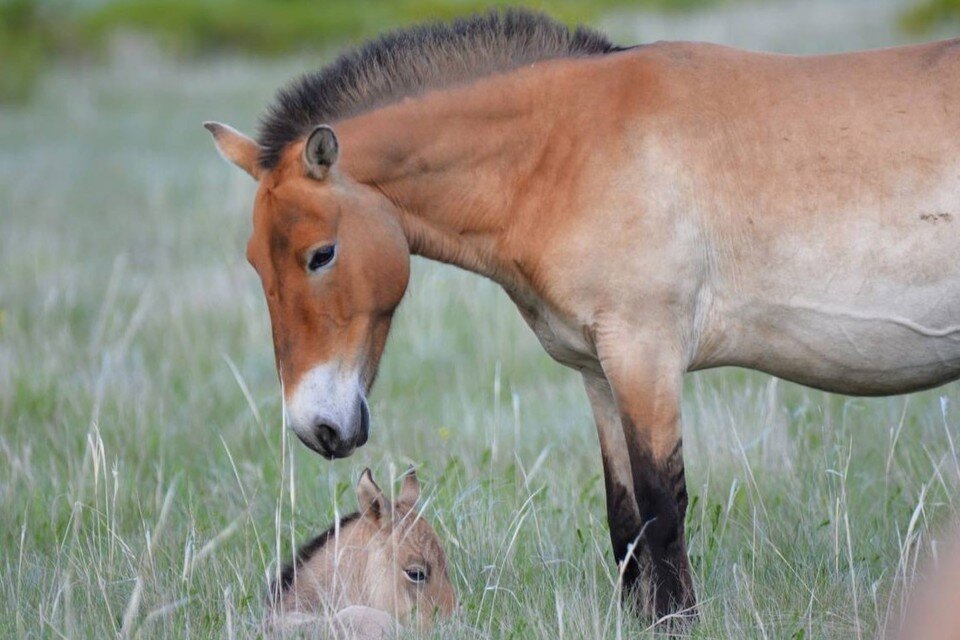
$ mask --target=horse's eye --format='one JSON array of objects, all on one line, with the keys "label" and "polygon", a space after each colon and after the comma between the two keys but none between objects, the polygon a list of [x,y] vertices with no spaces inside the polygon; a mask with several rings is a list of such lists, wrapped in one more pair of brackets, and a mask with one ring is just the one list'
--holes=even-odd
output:
[{"label": "horse's eye", "polygon": [[412,566],[405,569],[405,572],[407,579],[414,583],[423,583],[427,581],[428,577],[428,572],[426,568],[418,566]]},{"label": "horse's eye", "polygon": [[335,245],[328,245],[316,249],[311,253],[308,262],[307,267],[310,272],[315,272],[331,263],[335,255]]}]

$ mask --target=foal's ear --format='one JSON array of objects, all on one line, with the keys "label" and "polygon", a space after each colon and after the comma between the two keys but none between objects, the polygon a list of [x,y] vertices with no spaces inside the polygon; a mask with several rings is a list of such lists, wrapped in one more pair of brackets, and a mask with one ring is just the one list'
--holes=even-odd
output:
[{"label": "foal's ear", "polygon": [[203,123],[204,127],[211,132],[220,155],[245,171],[255,179],[259,181],[263,171],[258,160],[261,148],[255,141],[229,126],[216,122],[209,121]]},{"label": "foal's ear", "polygon": [[336,161],[339,153],[339,144],[336,136],[332,128],[326,125],[318,125],[309,135],[304,146],[303,155],[303,164],[308,175],[318,180],[325,178]]},{"label": "foal's ear", "polygon": [[411,504],[415,504],[419,498],[421,490],[420,483],[417,477],[415,469],[411,466],[403,478],[400,496],[400,500]]},{"label": "foal's ear", "polygon": [[371,471],[368,467],[362,473],[356,488],[360,513],[365,516],[369,515],[373,520],[378,520],[388,511],[390,504],[380,488],[375,482],[372,477]]}]

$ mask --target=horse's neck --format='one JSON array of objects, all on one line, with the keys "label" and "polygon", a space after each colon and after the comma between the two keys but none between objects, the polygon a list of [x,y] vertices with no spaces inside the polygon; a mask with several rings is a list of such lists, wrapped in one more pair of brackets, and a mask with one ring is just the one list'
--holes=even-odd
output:
[{"label": "horse's neck", "polygon": [[403,102],[354,118],[340,125],[344,170],[355,180],[377,188],[391,200],[400,212],[400,220],[413,253],[468,269],[494,279],[510,289],[519,277],[510,249],[518,240],[512,232],[532,208],[523,206],[542,180],[542,160],[553,140],[555,110],[542,108],[552,98],[547,88],[530,81],[502,78]]}]

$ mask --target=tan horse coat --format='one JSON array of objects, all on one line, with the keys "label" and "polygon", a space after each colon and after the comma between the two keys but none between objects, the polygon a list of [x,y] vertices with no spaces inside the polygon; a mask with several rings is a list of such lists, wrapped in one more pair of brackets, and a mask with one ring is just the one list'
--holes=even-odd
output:
[{"label": "tan horse coat", "polygon": [[[260,179],[249,253],[267,292],[287,402],[301,422],[292,425],[310,445],[313,415],[355,415],[376,369],[392,313],[407,283],[407,251],[475,271],[500,282],[553,358],[582,372],[601,438],[613,548],[619,562],[631,557],[624,576],[646,610],[660,615],[695,604],[682,533],[687,497],[683,472],[680,415],[681,378],[686,371],[729,365],[753,368],[824,390],[869,395],[900,393],[934,386],[960,377],[960,41],[858,53],[808,57],[763,54],[704,44],[660,43],[602,56],[554,60],[401,101],[333,124],[340,152],[311,154],[302,141],[289,145],[275,169],[260,169],[257,144],[223,128],[216,137],[223,153]],[[303,238],[296,251],[336,237],[338,261],[323,283],[284,262],[284,239]],[[354,418],[340,435],[350,445],[324,452],[347,455],[360,440],[361,418]],[[352,273],[349,299],[331,288]],[[276,297],[300,287],[305,293]]]}]

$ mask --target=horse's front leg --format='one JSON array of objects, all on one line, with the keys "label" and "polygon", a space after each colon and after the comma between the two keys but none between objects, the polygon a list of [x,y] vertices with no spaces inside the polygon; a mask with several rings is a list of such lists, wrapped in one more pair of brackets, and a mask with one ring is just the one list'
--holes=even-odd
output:
[{"label": "horse's front leg", "polygon": [[684,538],[684,520],[688,498],[685,483],[680,420],[680,403],[682,368],[677,350],[651,347],[655,340],[638,349],[623,345],[601,360],[619,412],[639,518],[638,522],[629,524],[633,529],[631,554],[636,566],[634,581],[625,584],[631,591],[642,611],[658,618],[671,613],[693,613],[695,596]]}]

